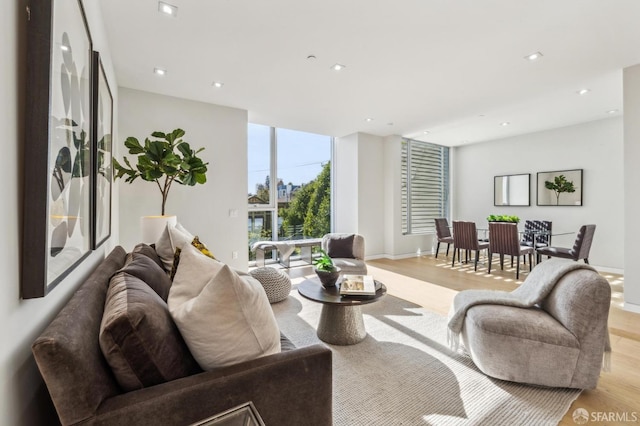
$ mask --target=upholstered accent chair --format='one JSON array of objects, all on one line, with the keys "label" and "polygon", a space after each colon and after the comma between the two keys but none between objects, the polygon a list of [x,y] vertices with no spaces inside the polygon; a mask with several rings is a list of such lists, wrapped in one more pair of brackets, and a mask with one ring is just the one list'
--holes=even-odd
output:
[{"label": "upholstered accent chair", "polygon": [[458,253],[458,260],[461,260],[460,250],[465,250],[466,255],[467,260],[469,251],[475,251],[474,271],[477,271],[477,266],[479,259],[479,254],[480,250],[488,249],[489,245],[489,242],[479,241],[475,222],[453,221],[453,230],[454,250],[452,262],[452,268],[455,264],[456,252]]},{"label": "upholstered accent chair", "polygon": [[[559,279],[551,291],[540,303],[528,308],[524,308],[499,304],[480,304],[470,307],[466,313],[460,336],[465,349],[479,369],[489,376],[503,380],[552,387],[591,389],[596,387],[606,354],[608,345],[607,326],[611,296],[611,288],[607,280],[594,270],[581,268],[567,273]],[[549,261],[536,266],[526,280],[532,279],[532,275],[548,277],[557,263]]]},{"label": "upholstered accent chair", "polygon": [[545,255],[549,257],[557,257],[569,259],[576,261],[583,259],[585,263],[589,263],[588,258],[596,227],[595,223],[588,225],[583,225],[579,230],[572,248],[556,247],[542,247],[537,249],[538,255]]},{"label": "upholstered accent chair", "polygon": [[519,279],[520,263],[520,256],[528,255],[529,259],[530,271],[532,266],[532,256],[534,251],[534,247],[525,246],[521,246],[519,239],[517,225],[516,223],[496,222],[489,222],[489,250],[488,273],[491,274],[492,258],[493,254],[499,254],[500,258],[500,263],[501,269],[504,269],[504,255],[510,255],[513,267],[513,257],[515,256],[517,260],[516,271],[516,279]]},{"label": "upholstered accent chair", "polygon": [[435,258],[437,258],[439,250],[440,243],[447,243],[447,248],[446,255],[448,256],[450,245],[454,243],[454,242],[449,226],[448,222],[446,218],[438,218],[434,220],[436,229],[437,245],[436,249]]},{"label": "upholstered accent chair", "polygon": [[323,236],[321,243],[321,248],[332,258],[334,265],[340,268],[342,274],[358,274],[367,275],[367,267],[364,260],[365,252],[365,244],[364,237],[358,234],[340,233],[330,233]]},{"label": "upholstered accent chair", "polygon": [[[535,249],[542,247],[547,247],[551,245],[552,227],[552,221],[530,220],[526,220],[524,226],[524,231],[521,245],[532,247]],[[540,262],[540,255],[537,253],[537,261]]]}]

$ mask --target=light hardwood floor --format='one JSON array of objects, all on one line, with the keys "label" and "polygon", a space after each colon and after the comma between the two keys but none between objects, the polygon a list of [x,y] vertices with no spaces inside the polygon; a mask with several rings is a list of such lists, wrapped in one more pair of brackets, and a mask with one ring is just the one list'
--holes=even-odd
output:
[{"label": "light hardwood floor", "polygon": [[[368,261],[369,271],[375,278],[385,283],[390,294],[415,303],[440,314],[447,315],[452,299],[458,291],[473,288],[481,289],[512,290],[527,277],[528,269],[521,266],[520,282],[515,280],[515,269],[511,269],[509,262],[505,261],[505,270],[501,271],[494,257],[491,275],[486,274],[486,265],[478,264],[478,271],[474,272],[473,264],[461,264],[451,267],[451,257],[446,257],[442,251],[437,258],[429,255],[398,260],[381,259]],[[610,282],[612,289],[612,300],[609,321],[609,326],[612,348],[612,372],[602,372],[598,386],[595,390],[584,391],[573,404],[561,422],[560,425],[576,425],[571,415],[576,408],[583,408],[591,413],[600,412],[632,416],[635,412],[638,418],[637,423],[630,423],[621,421],[589,422],[588,424],[640,424],[640,315],[622,310],[624,277],[616,274],[601,273]],[[310,268],[290,268],[290,273],[293,278],[312,273]]]}]

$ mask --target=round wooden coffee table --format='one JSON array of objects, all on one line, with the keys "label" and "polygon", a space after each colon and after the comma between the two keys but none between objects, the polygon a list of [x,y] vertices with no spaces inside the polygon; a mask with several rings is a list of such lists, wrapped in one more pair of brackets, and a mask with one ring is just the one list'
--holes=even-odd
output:
[{"label": "round wooden coffee table", "polygon": [[361,305],[375,302],[386,293],[386,286],[376,280],[376,296],[341,296],[339,283],[334,287],[324,288],[316,277],[304,281],[298,285],[298,293],[308,299],[323,304],[321,315],[317,330],[318,337],[324,342],[336,345],[352,345],[360,342],[367,336],[361,310]]}]

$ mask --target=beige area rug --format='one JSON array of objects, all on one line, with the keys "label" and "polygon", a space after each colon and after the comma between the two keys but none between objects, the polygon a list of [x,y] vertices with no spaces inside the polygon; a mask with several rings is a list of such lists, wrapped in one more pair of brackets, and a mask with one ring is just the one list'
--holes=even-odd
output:
[{"label": "beige area rug", "polygon": [[[334,426],[407,425],[536,425],[557,425],[579,394],[579,390],[541,388],[492,379],[481,373],[470,359],[451,351],[446,344],[446,318],[404,300],[388,295],[377,302],[362,306],[368,336],[361,343],[350,346],[326,345],[333,350],[333,364]],[[320,316],[321,304],[300,297],[295,285],[289,298],[282,302],[272,305],[282,332],[299,347],[321,342],[316,335],[316,327]]]}]

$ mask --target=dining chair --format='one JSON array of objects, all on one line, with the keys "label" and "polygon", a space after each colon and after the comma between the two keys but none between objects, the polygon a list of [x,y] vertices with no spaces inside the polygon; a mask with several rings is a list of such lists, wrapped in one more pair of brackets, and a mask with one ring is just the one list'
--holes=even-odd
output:
[{"label": "dining chair", "polygon": [[450,245],[454,243],[454,242],[449,226],[448,222],[446,218],[439,218],[435,219],[434,218],[436,229],[437,245],[436,249],[435,258],[437,259],[438,254],[440,245],[441,242],[447,244],[447,248],[446,255],[448,256]]},{"label": "dining chair", "polygon": [[532,268],[532,256],[534,251],[533,247],[521,245],[516,223],[494,222],[489,222],[489,248],[488,273],[491,274],[492,258],[493,254],[500,254],[500,264],[502,271],[504,268],[504,255],[509,255],[518,259],[516,266],[516,279],[519,279],[520,263],[520,256],[529,255],[530,272]]},{"label": "dining chair", "polygon": [[[521,245],[533,247],[536,250],[541,247],[547,247],[551,245],[552,229],[552,221],[530,220],[526,220],[524,226],[524,231]],[[538,263],[540,260],[540,255],[536,253],[536,259]]]},{"label": "dining chair", "polygon": [[557,257],[571,259],[577,261],[583,259],[585,263],[589,264],[588,258],[596,227],[596,224],[584,225],[579,230],[572,248],[556,247],[542,247],[536,250],[539,255],[545,255],[549,257]]},{"label": "dining chair", "polygon": [[475,222],[453,221],[453,239],[454,249],[452,263],[452,268],[455,264],[456,252],[458,253],[458,260],[461,261],[460,256],[460,250],[462,249],[469,253],[469,251],[475,251],[474,271],[477,271],[477,266],[479,259],[479,254],[480,250],[488,249],[490,242],[479,241]]}]

